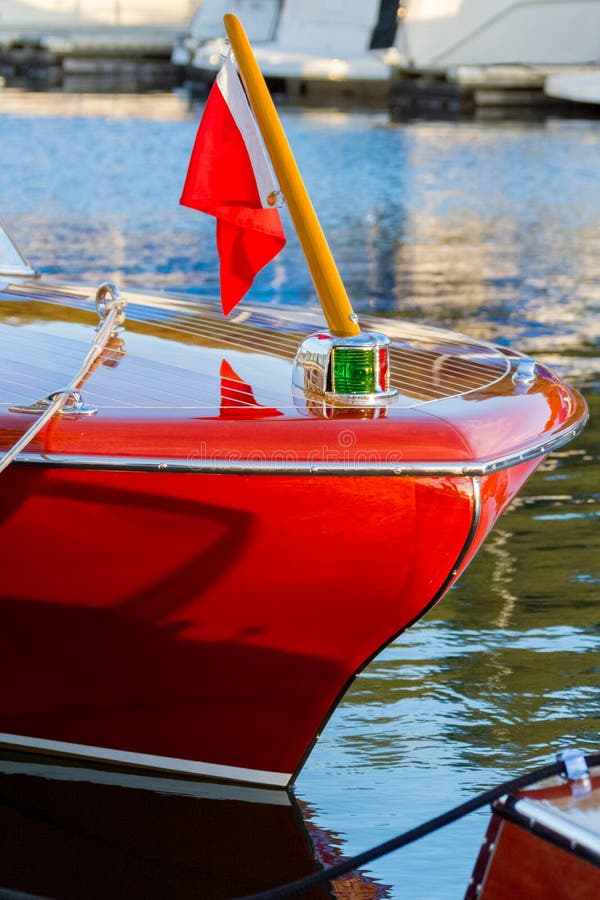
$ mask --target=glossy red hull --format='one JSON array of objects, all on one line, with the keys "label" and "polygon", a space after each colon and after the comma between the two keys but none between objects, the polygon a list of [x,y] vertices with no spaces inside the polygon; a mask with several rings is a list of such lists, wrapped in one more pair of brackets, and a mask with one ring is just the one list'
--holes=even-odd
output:
[{"label": "glossy red hull", "polygon": [[[585,420],[584,404],[549,373],[542,370],[532,390],[513,391],[512,359],[497,351],[483,374],[494,384],[437,403],[408,401],[384,416],[366,416],[359,410],[299,409],[288,388],[276,390],[286,358],[274,349],[268,357],[237,352],[236,369],[254,363],[262,375],[250,386],[213,348],[185,346],[134,332],[126,337],[133,351],[119,368],[94,372],[88,383],[111,398],[96,416],[54,421],[3,474],[0,514],[0,632],[0,742],[130,764],[185,771],[206,777],[288,786],[351,679],[377,652],[439,599],[473,556],[493,524],[546,452],[540,433],[552,444]],[[149,362],[158,385],[179,374],[182,358],[207,360],[210,383],[191,370],[184,388],[208,392],[205,403],[170,410],[130,396],[131,383],[139,389],[140,352],[157,353],[162,366]],[[10,340],[42,340],[35,318],[56,308],[6,293],[5,300],[20,329],[13,328]],[[447,350],[433,350],[426,368],[421,350],[416,362],[435,387],[450,357]],[[9,447],[31,418],[2,412],[2,441]],[[468,375],[478,371],[478,353],[460,345],[459,361],[471,352]],[[81,324],[60,326],[74,342]],[[16,389],[10,381],[2,384],[4,395]]]},{"label": "glossy red hull", "polygon": [[[316,485],[297,477],[208,476],[154,475],[19,467],[10,474],[10,496],[4,498],[0,537],[2,577],[2,732],[239,768],[281,774],[287,783],[354,673],[395,635],[417,618],[447,588],[464,551],[474,553],[489,525],[471,534],[475,504],[470,479],[321,478]],[[524,466],[504,494],[506,503],[532,466]],[[488,476],[495,483],[492,498],[507,475]],[[314,504],[305,504],[306,492],[317,493]]]}]

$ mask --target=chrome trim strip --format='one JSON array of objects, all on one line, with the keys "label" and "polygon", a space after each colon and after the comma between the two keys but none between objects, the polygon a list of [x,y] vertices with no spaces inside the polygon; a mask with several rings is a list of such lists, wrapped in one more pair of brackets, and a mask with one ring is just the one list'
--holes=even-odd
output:
[{"label": "chrome trim strip", "polygon": [[291,806],[292,802],[288,791],[207,781],[187,780],[171,777],[167,773],[154,776],[106,768],[92,768],[87,765],[65,765],[63,761],[48,762],[8,759],[0,757],[0,773],[6,775],[22,775],[54,781],[79,782],[121,787],[130,790],[142,790],[153,793],[193,798],[204,800],[228,800],[282,806]]},{"label": "chrome trim strip", "polygon": [[488,475],[545,455],[578,436],[586,424],[587,416],[547,440],[533,444],[525,450],[486,460],[477,460],[470,462],[447,461],[431,462],[404,462],[394,458],[394,450],[388,453],[388,459],[351,461],[345,458],[338,461],[274,459],[262,458],[257,450],[253,459],[239,459],[232,453],[222,458],[200,459],[192,453],[185,459],[140,457],[21,453],[12,464],[40,465],[97,470],[128,471],[145,471],[198,474],[338,476],[438,476],[472,477]]},{"label": "chrome trim strip", "polygon": [[107,748],[5,733],[0,733],[0,744],[21,748],[26,748],[106,762],[118,763],[128,766],[138,766],[194,775],[210,778],[283,788],[287,787],[291,778],[291,774],[258,770],[226,765],[216,764],[129,751],[123,751]]},{"label": "chrome trim strip", "polygon": [[481,519],[482,509],[482,497],[481,482],[479,476],[474,476],[472,480],[473,498],[473,508],[470,528],[463,547],[450,573],[438,592],[436,601],[443,598],[448,590],[450,585],[458,574],[462,565],[463,561],[469,552],[472,546],[478,531]]},{"label": "chrome trim strip", "polygon": [[600,859],[600,836],[585,827],[574,822],[560,813],[560,811],[547,808],[541,805],[543,801],[538,801],[524,797],[513,804],[513,810],[528,821],[531,826],[535,824],[539,825],[561,838],[573,850],[581,847]]}]

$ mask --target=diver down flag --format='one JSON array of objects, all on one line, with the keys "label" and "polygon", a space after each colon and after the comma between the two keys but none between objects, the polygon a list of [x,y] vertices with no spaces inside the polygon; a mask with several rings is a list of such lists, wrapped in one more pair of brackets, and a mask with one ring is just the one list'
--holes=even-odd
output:
[{"label": "diver down flag", "polygon": [[230,55],[222,67],[210,92],[194,144],[180,203],[216,217],[217,246],[220,262],[220,280],[223,311],[227,315],[250,288],[257,273],[276,256],[285,244],[285,236],[279,213],[276,207],[279,194],[267,160],[258,127]]}]

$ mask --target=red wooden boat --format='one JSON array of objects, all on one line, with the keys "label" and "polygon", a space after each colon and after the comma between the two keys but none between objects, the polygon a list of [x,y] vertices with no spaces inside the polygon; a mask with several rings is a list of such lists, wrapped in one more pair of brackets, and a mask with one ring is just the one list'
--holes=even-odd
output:
[{"label": "red wooden boat", "polygon": [[[501,512],[548,452],[574,437],[586,422],[585,402],[546,368],[509,350],[444,331],[401,323],[364,319],[364,326],[390,336],[390,387],[399,393],[388,406],[354,405],[318,396],[293,384],[294,358],[304,336],[320,328],[317,314],[247,308],[225,323],[215,306],[129,294],[125,326],[108,343],[64,408],[3,472],[0,518],[0,634],[0,741],[4,744],[285,788],[294,780],[313,743],[355,674],[384,646],[440,599],[472,558]],[[0,452],[7,451],[36,419],[35,401],[71,383],[96,333],[93,292],[19,274],[7,277],[0,292]]]},{"label": "red wooden boat", "polygon": [[567,764],[573,772],[567,781],[558,777],[544,780],[530,789],[504,798],[494,804],[493,814],[464,900],[504,900],[508,897],[525,897],[531,900],[596,900],[600,895],[600,768],[587,769],[584,758],[572,753]]},{"label": "red wooden boat", "polygon": [[[361,333],[317,222],[298,178],[283,167],[279,178],[300,237],[310,232],[305,250],[329,326],[316,314],[244,307],[225,321],[214,306],[128,294],[125,325],[122,298],[106,283],[96,292],[97,322],[93,291],[33,280],[15,249],[5,247],[7,279],[0,291],[0,452],[4,451],[0,521],[0,627],[4,642],[0,665],[0,743],[281,788],[291,785],[320,731],[354,676],[377,652],[441,598],[472,558],[496,520],[548,452],[574,437],[587,419],[584,400],[543,366],[510,350],[444,331],[364,317]],[[281,129],[267,91],[233,16],[225,19],[250,94],[256,91],[263,135]],[[282,131],[271,154],[274,163],[284,157]]]}]

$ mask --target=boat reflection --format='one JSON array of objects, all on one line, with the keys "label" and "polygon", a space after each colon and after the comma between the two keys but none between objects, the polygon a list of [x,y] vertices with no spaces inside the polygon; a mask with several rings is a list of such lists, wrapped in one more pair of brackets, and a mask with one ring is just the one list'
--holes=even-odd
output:
[{"label": "boat reflection", "polygon": [[[340,859],[339,838],[314,826],[307,807],[303,815],[293,796],[281,791],[241,787],[113,770],[4,750],[0,754],[0,826],[2,841],[0,888],[48,897],[75,898],[165,898],[231,898],[257,892],[304,876]],[[312,900],[357,898],[375,900],[389,896],[387,889],[356,872],[332,887],[325,885],[303,895]]]}]

